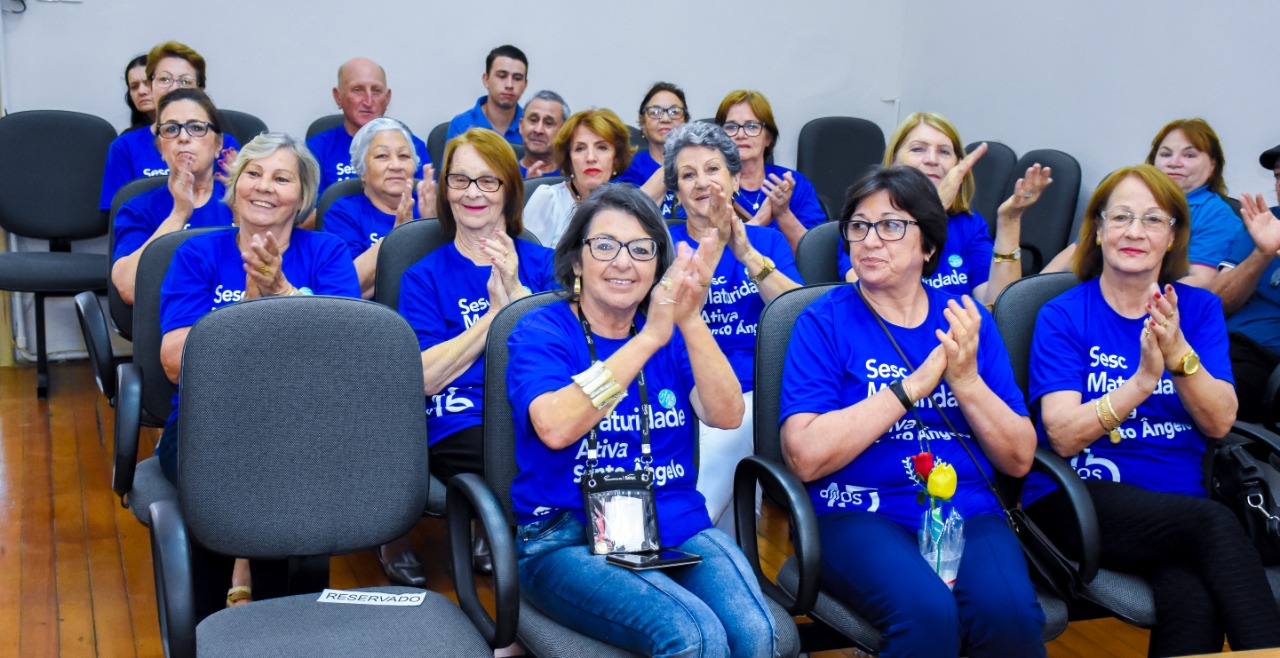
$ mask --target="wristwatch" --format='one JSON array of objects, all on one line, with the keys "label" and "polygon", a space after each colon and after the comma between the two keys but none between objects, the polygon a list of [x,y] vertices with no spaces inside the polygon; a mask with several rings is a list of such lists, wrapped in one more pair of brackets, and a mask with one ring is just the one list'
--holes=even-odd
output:
[{"label": "wristwatch", "polygon": [[1198,355],[1192,348],[1179,360],[1180,366],[1177,370],[1170,369],[1171,376],[1181,377],[1195,374],[1200,369],[1200,360]]},{"label": "wristwatch", "polygon": [[993,262],[1016,262],[1020,260],[1021,253],[1021,249],[1017,248],[1012,252],[1007,254],[993,253]]},{"label": "wristwatch", "polygon": [[750,278],[751,283],[759,285],[758,284],[775,271],[776,267],[774,261],[767,256],[763,258],[764,265],[758,274]]}]

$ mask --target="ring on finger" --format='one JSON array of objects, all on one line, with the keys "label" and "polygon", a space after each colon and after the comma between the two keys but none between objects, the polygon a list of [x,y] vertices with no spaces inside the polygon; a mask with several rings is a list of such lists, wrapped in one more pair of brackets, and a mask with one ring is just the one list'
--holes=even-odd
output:
[{"label": "ring on finger", "polygon": [[671,291],[673,287],[673,282],[667,277],[663,277],[659,282],[659,286],[665,290]]},{"label": "ring on finger", "polygon": [[265,266],[257,266],[257,271],[264,276],[271,276],[272,270]]},{"label": "ring on finger", "polygon": [[672,305],[677,302],[672,298],[666,298],[666,299],[659,301],[659,305]]},{"label": "ring on finger", "polygon": [[1024,192],[1022,195],[1024,199],[1028,199],[1032,198],[1033,195],[1029,192]]}]

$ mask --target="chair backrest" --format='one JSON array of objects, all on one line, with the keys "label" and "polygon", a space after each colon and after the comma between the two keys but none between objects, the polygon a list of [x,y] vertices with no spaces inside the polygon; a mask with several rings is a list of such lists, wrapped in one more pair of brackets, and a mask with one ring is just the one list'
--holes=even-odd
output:
[{"label": "chair backrest", "polygon": [[545,176],[524,180],[524,201],[527,205],[529,199],[532,198],[533,193],[537,188],[548,185],[553,185],[561,183],[568,179],[564,176],[555,175],[557,176]]},{"label": "chair backrest", "polygon": [[865,119],[841,116],[829,116],[811,120],[802,127],[798,138],[797,169],[812,182],[821,200],[829,212],[838,212],[843,205],[848,187],[872,168],[880,164],[886,146],[884,133],[878,125]]},{"label": "chair backrest", "polygon": [[648,150],[649,145],[647,139],[640,128],[628,124],[629,138],[631,146],[638,151]]},{"label": "chair backrest", "polygon": [[[1005,144],[994,141],[986,141],[988,150],[973,167],[972,172],[976,183],[975,191],[970,203],[971,209],[982,215],[987,221],[993,236],[995,232],[997,210],[1010,193],[1013,183],[1019,176],[1015,174],[1016,153]],[[966,146],[966,153],[970,153],[983,142],[979,141]]]},{"label": "chair backrest", "polygon": [[258,135],[268,132],[268,127],[261,119],[249,113],[233,110],[220,109],[219,111],[227,124],[226,132],[230,133],[242,146],[246,144]]},{"label": "chair backrest", "polygon": [[204,228],[179,231],[161,236],[146,246],[140,259],[135,284],[135,302],[133,308],[133,360],[142,372],[142,410],[149,425],[162,425],[172,410],[172,398],[176,389],[165,373],[160,357],[162,335],[160,325],[160,291],[175,250],[190,237],[212,231],[230,229]]},{"label": "chair backrest", "polygon": [[416,336],[403,317],[381,305],[350,298],[298,296],[250,299],[208,314],[192,327],[183,352],[179,500],[193,539],[221,554],[264,559],[344,553],[376,546],[403,535],[421,516],[427,500],[427,437],[422,408],[423,375]]},{"label": "chair backrest", "polygon": [[[397,310],[401,283],[404,272],[434,250],[450,241],[444,235],[438,219],[420,219],[394,228],[382,241],[375,268],[375,286],[374,301]],[[541,244],[527,229],[519,238],[537,244]]]},{"label": "chair backrest", "polygon": [[810,229],[802,238],[797,248],[796,257],[797,268],[805,284],[835,283],[842,282],[838,270],[838,252],[840,241],[839,221],[830,221]]},{"label": "chair backrest", "polygon": [[1028,392],[1029,362],[1033,332],[1039,311],[1044,304],[1079,283],[1074,273],[1070,271],[1035,275],[1020,279],[1007,286],[998,297],[993,308],[995,323],[1008,351],[1013,368],[1016,382],[1025,398]]},{"label": "chair backrest", "polygon": [[343,124],[344,120],[344,115],[340,113],[322,116],[313,121],[309,126],[306,132],[306,139],[308,140],[318,134],[329,130]]},{"label": "chair backrest", "polygon": [[102,236],[107,230],[107,217],[98,207],[108,147],[117,135],[113,127],[101,118],[83,113],[51,110],[17,112],[0,118],[0,228],[17,235],[46,240],[77,240]]},{"label": "chair backrest", "polygon": [[446,144],[446,138],[448,133],[449,123],[445,122],[437,125],[432,129],[428,136],[427,142],[427,149],[433,165],[438,169],[441,165]]},{"label": "chair backrest", "polygon": [[[1080,165],[1074,157],[1064,152],[1052,149],[1032,150],[1021,156],[1014,166],[1014,172],[1023,172],[1036,162],[1052,168],[1053,184],[1044,190],[1036,204],[1027,209],[1022,218],[1021,245],[1023,256],[1024,271],[1039,272],[1045,264],[1069,244],[1080,190],[1081,178]],[[1015,176],[1010,181],[1004,196],[1011,194]]]},{"label": "chair backrest", "polygon": [[[108,243],[108,255],[114,254],[115,246],[114,222],[119,209],[130,199],[140,194],[168,184],[168,177],[164,176],[151,177],[136,179],[127,183],[117,191],[113,198],[109,218]],[[108,309],[111,319],[121,336],[131,340],[133,320],[132,307],[124,301],[109,275],[107,280],[108,302]]]},{"label": "chair backrest", "polygon": [[782,374],[788,345],[796,318],[811,303],[824,294],[844,284],[820,284],[790,290],[774,298],[762,312],[757,329],[753,414],[755,455],[782,463],[780,436],[780,396],[782,385]]},{"label": "chair backrest", "polygon": [[1242,217],[1241,203],[1238,199],[1224,195],[1220,195],[1221,197],[1228,205],[1236,215],[1238,217]]},{"label": "chair backrest", "polygon": [[317,204],[315,222],[312,230],[322,231],[324,217],[331,205],[340,198],[356,194],[362,194],[364,189],[363,182],[360,178],[350,178],[332,184],[322,192]]},{"label": "chair backrest", "polygon": [[510,489],[518,470],[515,458],[515,430],[512,407],[509,401],[506,376],[509,357],[507,341],[515,325],[524,314],[538,307],[564,299],[562,291],[553,291],[528,296],[511,303],[502,309],[491,322],[485,348],[483,445],[484,449],[484,477],[501,505],[510,525],[514,523]]}]

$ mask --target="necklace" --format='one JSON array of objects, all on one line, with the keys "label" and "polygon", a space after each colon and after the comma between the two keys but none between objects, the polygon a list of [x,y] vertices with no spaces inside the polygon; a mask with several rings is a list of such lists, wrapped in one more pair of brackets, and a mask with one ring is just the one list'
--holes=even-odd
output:
[{"label": "necklace", "polygon": [[745,207],[749,206],[754,211],[758,211],[761,204],[767,196],[763,188],[755,191],[749,191],[740,188],[735,196],[735,200],[741,205]]}]

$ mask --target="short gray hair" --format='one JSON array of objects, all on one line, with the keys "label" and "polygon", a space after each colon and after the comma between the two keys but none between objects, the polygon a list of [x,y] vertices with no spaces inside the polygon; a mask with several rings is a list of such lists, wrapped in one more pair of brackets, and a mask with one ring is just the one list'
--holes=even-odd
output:
[{"label": "short gray hair", "polygon": [[413,140],[412,135],[407,127],[400,121],[384,116],[372,120],[359,129],[354,136],[350,150],[351,164],[357,176],[362,178],[365,172],[365,159],[373,138],[377,133],[391,130],[398,131],[404,138],[412,154],[413,160],[413,172],[417,172],[420,162]]},{"label": "short gray hair", "polygon": [[686,123],[676,128],[668,135],[664,145],[663,162],[664,182],[668,190],[675,191],[678,187],[678,174],[676,164],[676,157],[681,150],[689,146],[703,146],[717,150],[722,154],[729,172],[735,176],[742,170],[742,162],[736,144],[724,131],[721,126],[711,123],[696,121]]},{"label": "short gray hair", "polygon": [[299,181],[301,186],[300,205],[293,223],[298,224],[308,217],[315,206],[318,194],[320,174],[319,164],[303,143],[290,135],[280,132],[261,133],[241,148],[231,170],[223,202],[229,207],[234,209],[235,192],[239,179],[245,168],[250,162],[270,156],[281,148],[289,149],[297,158]]},{"label": "short gray hair", "polygon": [[[536,100],[543,100],[559,104],[562,110],[562,115],[561,122],[566,121],[571,114],[570,109],[565,100],[556,92],[549,90],[541,90],[536,93],[530,98],[529,102]],[[526,109],[528,105],[526,102]]]}]

